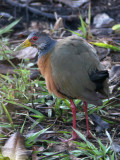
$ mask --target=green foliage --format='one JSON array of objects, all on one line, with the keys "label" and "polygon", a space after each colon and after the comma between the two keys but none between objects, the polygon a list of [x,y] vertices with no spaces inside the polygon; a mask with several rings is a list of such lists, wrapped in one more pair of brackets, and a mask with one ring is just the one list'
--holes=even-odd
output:
[{"label": "green foliage", "polygon": [[11,160],[7,157],[4,157],[1,153],[0,151],[0,160]]},{"label": "green foliage", "polygon": [[112,29],[117,32],[120,33],[120,24],[117,24],[113,26]]},{"label": "green foliage", "polygon": [[7,116],[11,125],[11,127],[13,127],[14,129],[14,127],[13,123],[12,118],[9,113],[5,105],[2,103],[2,105]]},{"label": "green foliage", "polygon": [[1,154],[0,156],[0,160],[9,160],[11,159],[7,157],[3,157]]},{"label": "green foliage", "polygon": [[37,115],[39,115],[39,119],[40,117],[42,121],[44,118],[43,114],[40,112],[34,109],[19,103],[15,102],[16,101],[3,100],[5,102],[10,103],[15,105],[26,109],[32,112]]},{"label": "green foliage", "polygon": [[[30,71],[25,67],[29,61],[28,60],[23,62],[23,60],[20,65],[16,67],[9,58],[4,49],[3,48],[4,58],[13,66],[14,70],[14,72],[11,76],[8,72],[5,76],[4,74],[0,74],[0,114],[1,118],[4,117],[4,113],[5,114],[9,122],[8,123],[2,122],[0,123],[0,127],[5,128],[10,128],[12,127],[14,129],[19,126],[15,124],[17,122],[13,122],[10,110],[8,110],[9,106],[9,104],[13,104],[12,105],[20,108],[24,108],[33,114],[30,115],[36,117],[36,125],[33,126],[35,127],[38,123],[38,122],[42,121],[46,118],[45,117],[42,113],[31,107],[29,107],[26,105],[24,104],[30,103],[32,98],[35,97],[36,97],[40,94],[48,94],[48,92],[46,88],[45,87],[45,82],[43,83],[38,80],[32,81],[29,79],[30,75]],[[35,93],[34,87],[41,87],[41,88],[46,91],[43,93],[41,93],[41,91]],[[21,133],[23,132],[26,121],[26,117],[24,121],[24,122],[21,128]],[[41,99],[45,99],[45,96],[44,98]],[[34,98],[35,100],[37,99],[35,98]],[[27,115],[25,115],[26,116],[27,118]],[[24,62],[24,65],[23,64]],[[32,107],[32,104],[31,105]]]},{"label": "green foliage", "polygon": [[40,156],[40,159],[51,160],[58,160],[56,159],[65,160],[70,160],[70,157],[68,153],[66,152],[68,151],[62,151],[60,152],[44,152],[44,155],[46,156]]},{"label": "green foliage", "polygon": [[90,43],[100,47],[111,49],[115,51],[119,51],[120,53],[120,46],[116,46],[112,45],[99,42],[92,42]]},{"label": "green foliage", "polygon": [[88,26],[82,18],[81,14],[79,17],[80,17],[81,27],[77,28],[81,31],[82,31],[83,35],[82,35],[85,39],[87,36],[87,32],[86,28],[88,28]]},{"label": "green foliage", "polygon": [[71,30],[67,30],[70,31],[72,33],[84,38],[87,39],[90,37],[93,37],[90,29],[91,19],[91,3],[89,2],[88,16],[88,23],[86,23],[83,19],[82,15],[80,14],[79,16],[81,24],[80,28],[79,26],[78,29],[79,30],[83,33],[79,33]]},{"label": "green foliage", "polygon": [[83,19],[81,15],[78,17],[80,18],[81,26],[77,28],[83,33],[79,33],[71,30],[67,30],[74,34],[79,35],[77,36],[83,37],[87,39],[87,29],[85,29],[89,27],[88,26]]},{"label": "green foliage", "polygon": [[[87,140],[84,135],[79,132],[76,129],[75,131],[85,143],[81,142],[73,142],[76,143],[78,147],[76,148],[81,149],[76,151],[75,153],[75,151],[71,152],[77,156],[79,155],[83,155],[85,156],[85,160],[86,159],[90,160],[88,159],[101,160],[107,160],[112,159],[110,160],[115,160],[114,152],[111,148],[112,143],[111,142],[110,140],[110,144],[104,145],[101,141],[101,140],[96,138],[97,145],[100,147],[97,147],[92,143]],[[107,135],[109,139],[111,139],[109,134],[108,133],[107,131]]]},{"label": "green foliage", "polygon": [[19,19],[17,20],[16,20],[7,26],[2,28],[1,30],[0,28],[0,36],[3,34],[10,32],[13,27],[17,24],[19,23],[20,19]]},{"label": "green foliage", "polygon": [[[12,29],[15,25],[19,23],[20,19],[17,20],[16,20],[7,26],[0,29],[0,36],[2,40],[1,42],[0,40],[0,52],[1,50],[0,55],[0,60],[7,59],[5,60],[9,60],[7,61],[11,64],[11,61],[8,59],[11,57],[8,58],[6,54],[7,53],[8,54],[12,54],[12,52],[9,48],[8,50],[7,47],[5,45],[7,42],[9,40],[2,37],[4,33],[5,35],[7,33],[8,34],[11,30],[12,32]],[[15,69],[15,66],[13,66],[14,64],[11,65],[14,67]]]},{"label": "green foliage", "polygon": [[22,68],[20,69],[16,69],[15,68],[14,73],[13,75],[14,79],[11,79],[9,74],[6,75],[0,74],[0,83],[1,83],[0,87],[1,93],[0,93],[3,99],[14,100],[16,98],[26,98],[24,99],[28,100],[30,99],[30,95],[26,92],[28,89],[30,85],[29,74],[30,76],[30,71],[26,69],[22,69]]},{"label": "green foliage", "polygon": [[49,128],[45,128],[47,129],[40,130],[40,131],[33,134],[27,138],[26,142],[26,146],[29,147],[33,145],[35,142],[36,144],[37,139],[40,135],[45,133]]}]

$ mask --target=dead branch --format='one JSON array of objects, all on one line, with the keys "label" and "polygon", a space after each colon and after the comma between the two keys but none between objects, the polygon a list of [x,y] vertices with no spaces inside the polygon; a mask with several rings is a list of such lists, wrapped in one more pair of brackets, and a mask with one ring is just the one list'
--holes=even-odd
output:
[{"label": "dead branch", "polygon": [[[39,10],[35,8],[31,7],[26,4],[22,4],[18,2],[10,0],[5,0],[5,2],[14,7],[25,8],[26,9],[27,7],[27,10],[37,15],[45,17],[49,19],[55,19],[55,15],[51,13],[46,13]],[[66,16],[60,15],[58,15],[58,18],[61,17],[64,19],[69,20],[74,18],[78,18],[78,16],[74,15],[67,16],[66,14]]]}]

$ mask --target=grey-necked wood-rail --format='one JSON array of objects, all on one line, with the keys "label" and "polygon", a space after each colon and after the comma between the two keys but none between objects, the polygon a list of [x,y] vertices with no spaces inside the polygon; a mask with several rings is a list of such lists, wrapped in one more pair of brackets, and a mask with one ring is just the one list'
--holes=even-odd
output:
[{"label": "grey-necked wood-rail", "polygon": [[[83,108],[85,112],[87,129],[87,133],[89,136],[91,135],[89,129],[87,110],[87,103],[98,105],[102,105],[102,101],[98,95],[101,94],[105,96],[103,97],[108,97],[109,92],[108,81],[109,76],[108,71],[103,69],[103,67],[100,62],[95,49],[85,40],[77,36],[70,36],[59,41],[57,41],[46,35],[48,34],[35,32],[30,34],[26,40],[14,50],[19,50],[25,48],[29,46],[34,46],[38,48],[38,67],[45,79],[47,88],[50,93],[54,93],[57,97],[62,98],[66,98],[70,100],[73,117],[73,128],[76,129],[76,107],[72,99],[81,99],[83,102]],[[74,140],[78,137],[75,131],[73,131],[72,136],[70,140]]]}]

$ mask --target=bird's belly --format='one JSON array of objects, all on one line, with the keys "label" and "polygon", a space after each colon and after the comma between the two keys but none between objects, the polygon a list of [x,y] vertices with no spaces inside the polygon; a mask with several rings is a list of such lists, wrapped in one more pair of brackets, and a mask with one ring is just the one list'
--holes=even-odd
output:
[{"label": "bird's belly", "polygon": [[[63,72],[57,72],[59,73],[52,72],[52,76],[56,87],[58,91],[66,97],[69,98],[79,98],[83,99],[85,97],[84,94],[84,93],[88,91],[88,90],[92,92],[95,90],[95,85],[94,83],[90,81],[89,76],[88,77],[87,73],[83,75],[86,75],[86,79],[84,79],[84,77],[78,72],[79,73],[66,72],[63,70]],[[77,73],[77,77],[76,75]]]}]

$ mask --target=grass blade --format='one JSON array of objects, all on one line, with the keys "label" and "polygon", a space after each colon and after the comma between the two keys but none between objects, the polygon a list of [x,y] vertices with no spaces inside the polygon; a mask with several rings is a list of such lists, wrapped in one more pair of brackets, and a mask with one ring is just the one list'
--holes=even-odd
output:
[{"label": "grass blade", "polygon": [[3,108],[10,122],[12,128],[14,128],[13,122],[11,117],[5,105],[2,103]]},{"label": "grass blade", "polygon": [[115,51],[119,51],[120,53],[120,47],[115,46],[103,43],[99,42],[90,42],[90,43],[100,47],[111,49]]},{"label": "grass blade", "polygon": [[27,146],[28,145],[31,143],[35,143],[36,141],[35,140],[42,134],[46,132],[49,128],[45,128],[47,129],[39,130],[41,131],[34,133],[31,137],[30,135],[26,142]]},{"label": "grass blade", "polygon": [[81,25],[84,38],[86,38],[87,30],[86,32],[85,22],[83,20],[81,15],[78,17],[80,17]]},{"label": "grass blade", "polygon": [[20,23],[18,22],[22,19],[17,19],[19,20],[16,20],[7,26],[2,29],[0,29],[0,35],[2,35],[3,34],[11,31],[11,27],[12,28],[18,23]]},{"label": "grass blade", "polygon": [[30,107],[26,106],[22,104],[20,104],[16,102],[7,100],[2,100],[5,102],[13,104],[17,106],[23,107],[24,108],[38,115],[39,115],[39,116],[42,121],[45,117],[42,113]]}]

